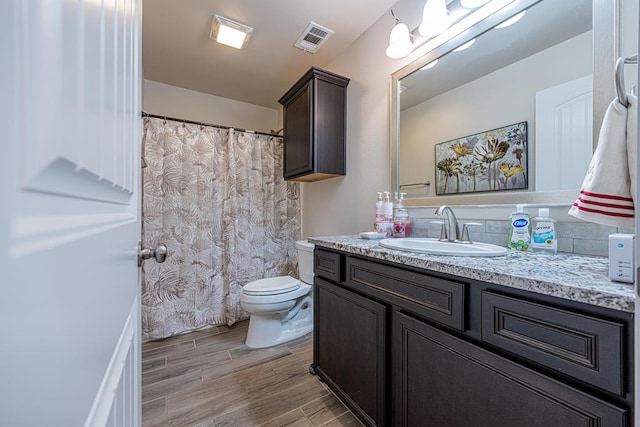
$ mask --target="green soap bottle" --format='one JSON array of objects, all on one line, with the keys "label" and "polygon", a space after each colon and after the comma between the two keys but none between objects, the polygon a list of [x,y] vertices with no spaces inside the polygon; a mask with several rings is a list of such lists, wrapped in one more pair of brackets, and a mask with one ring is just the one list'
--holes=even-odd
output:
[{"label": "green soap bottle", "polygon": [[529,214],[524,211],[524,205],[518,204],[516,207],[516,211],[510,215],[510,230],[508,248],[521,251],[527,251],[531,246],[532,237],[531,228],[531,219]]}]

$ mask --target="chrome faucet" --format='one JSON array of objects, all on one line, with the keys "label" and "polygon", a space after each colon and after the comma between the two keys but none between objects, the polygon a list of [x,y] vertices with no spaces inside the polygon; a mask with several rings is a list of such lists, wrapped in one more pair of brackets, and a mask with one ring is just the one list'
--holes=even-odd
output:
[{"label": "chrome faucet", "polygon": [[443,228],[446,232],[444,236],[441,235],[439,240],[443,241],[456,242],[460,241],[461,236],[457,219],[453,211],[448,205],[443,205],[436,209],[435,214],[439,216],[446,214],[446,221],[443,225]]},{"label": "chrome faucet", "polygon": [[434,212],[440,216],[446,213],[446,221],[437,221],[442,224],[441,235],[438,241],[443,241],[467,244],[472,244],[469,234],[469,227],[474,226],[482,226],[482,223],[474,222],[467,222],[462,224],[462,231],[460,231],[458,221],[452,209],[446,205],[442,205]]}]

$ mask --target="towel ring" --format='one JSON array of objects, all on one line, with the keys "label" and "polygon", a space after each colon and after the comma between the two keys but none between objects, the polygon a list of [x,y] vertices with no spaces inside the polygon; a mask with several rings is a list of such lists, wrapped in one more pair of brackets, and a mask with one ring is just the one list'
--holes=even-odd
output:
[{"label": "towel ring", "polygon": [[615,75],[615,79],[617,95],[619,102],[626,107],[629,105],[628,99],[624,82],[624,64],[638,64],[638,55],[636,54],[629,57],[619,57],[616,63]]}]

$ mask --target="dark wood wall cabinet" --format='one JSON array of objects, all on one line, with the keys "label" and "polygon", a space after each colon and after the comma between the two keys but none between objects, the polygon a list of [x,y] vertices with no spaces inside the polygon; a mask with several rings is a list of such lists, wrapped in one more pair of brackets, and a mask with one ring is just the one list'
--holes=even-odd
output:
[{"label": "dark wood wall cabinet", "polygon": [[489,283],[409,267],[315,246],[314,358],[312,369],[366,426],[502,427],[577,426],[633,426],[633,314]]},{"label": "dark wood wall cabinet", "polygon": [[346,175],[346,88],[350,79],[313,67],[304,75],[293,86],[278,102],[284,106],[284,179],[309,182]]}]

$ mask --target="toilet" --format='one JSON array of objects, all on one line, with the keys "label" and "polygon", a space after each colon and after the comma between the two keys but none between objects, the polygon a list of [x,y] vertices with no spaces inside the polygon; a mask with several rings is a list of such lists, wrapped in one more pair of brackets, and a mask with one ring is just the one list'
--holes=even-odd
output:
[{"label": "toilet", "polygon": [[300,280],[287,275],[267,278],[254,281],[247,284],[242,289],[240,300],[242,308],[250,314],[249,327],[245,343],[248,347],[255,348],[269,347],[289,341],[313,331],[313,304],[312,295],[313,271],[313,253],[314,245],[306,241],[296,241]]}]

